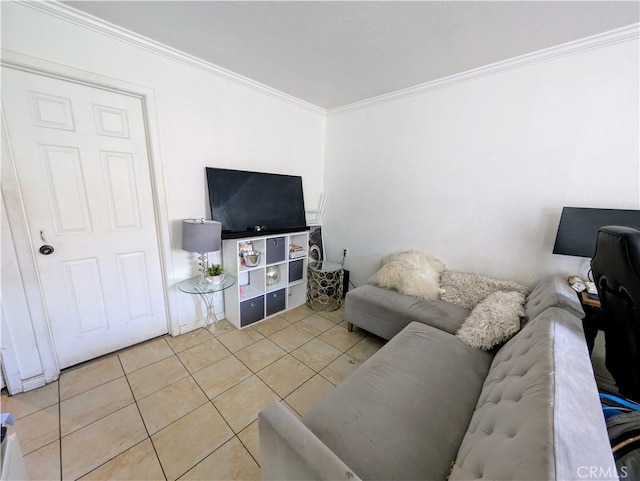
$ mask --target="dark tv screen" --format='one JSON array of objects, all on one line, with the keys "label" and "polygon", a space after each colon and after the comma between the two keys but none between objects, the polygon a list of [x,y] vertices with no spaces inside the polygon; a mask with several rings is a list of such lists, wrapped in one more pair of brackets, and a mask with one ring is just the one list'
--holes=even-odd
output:
[{"label": "dark tv screen", "polygon": [[562,213],[553,252],[555,254],[560,254],[583,257],[593,257],[596,246],[598,228],[605,226],[625,226],[640,229],[640,210],[607,209],[564,207]]},{"label": "dark tv screen", "polygon": [[306,229],[306,222],[302,182],[302,178],[297,176],[207,167],[206,171],[212,219],[222,222],[222,238],[228,238],[286,232]]}]

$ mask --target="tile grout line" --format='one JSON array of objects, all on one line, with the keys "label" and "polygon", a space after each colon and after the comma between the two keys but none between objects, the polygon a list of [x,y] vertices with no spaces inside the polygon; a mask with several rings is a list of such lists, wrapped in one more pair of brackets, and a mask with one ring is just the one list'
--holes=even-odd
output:
[{"label": "tile grout line", "polygon": [[[118,359],[118,361],[123,371],[123,376],[126,382],[133,400],[133,402],[113,412],[103,416],[67,434],[69,435],[87,427],[103,419],[108,416],[128,407],[135,404],[147,436],[146,438],[131,446],[123,451],[104,461],[104,462],[87,472],[82,474],[81,477],[91,473],[103,466],[117,457],[143,442],[147,439],[151,440],[149,433],[134,395],[120,358],[118,352],[120,351],[116,351],[115,355]],[[80,394],[83,394],[115,380],[111,380],[110,380],[86,391]],[[165,474],[156,452],[156,457],[166,479],[166,474]],[[60,438],[60,444],[62,444],[62,435]],[[153,446],[153,442],[151,442],[153,447],[155,453],[155,446]],[[121,378],[119,377],[115,379],[116,380]]]},{"label": "tile grout line", "polygon": [[[173,352],[172,356],[168,356],[166,359],[170,357],[175,356],[178,361],[183,366],[188,375],[166,386],[159,390],[149,394],[141,399],[144,399],[156,393],[189,377],[190,377],[203,394],[205,396],[206,402],[196,407],[157,431],[154,435],[166,429],[174,424],[181,419],[206,405],[210,403],[225,423],[234,435],[226,441],[220,446],[206,456],[190,467],[186,471],[175,479],[178,479],[183,476],[196,466],[202,462],[236,436],[235,433],[224,417],[219,411],[213,402],[206,393],[195,378],[193,377],[193,373],[191,373],[170,343],[167,340],[167,343]],[[139,412],[149,436],[148,438],[152,444],[156,457],[165,477],[165,481],[168,478],[161,462],[151,435],[149,433],[141,413]],[[210,340],[211,339],[207,339],[179,352],[184,352],[194,347],[196,347]],[[213,338],[217,340],[215,336],[206,329]],[[136,401],[136,406],[138,400],[133,396]],[[225,356],[224,360],[229,356]]]},{"label": "tile grout line", "polygon": [[[143,417],[142,413],[138,404],[138,400],[133,392],[130,382],[119,354],[118,355],[118,359],[125,375],[125,379],[129,388],[131,394],[134,401],[144,428],[147,434],[147,438],[152,446],[156,459],[165,479],[168,479],[165,471],[164,467],[161,462],[154,443],[152,439]],[[123,452],[125,452],[143,442],[145,441],[143,440],[128,449]]]},{"label": "tile grout line", "polygon": [[[332,345],[318,337],[337,326],[340,326],[345,321],[336,322],[319,314],[321,318],[327,320],[334,325],[315,335],[299,326],[306,334],[314,336],[308,340],[290,350],[285,349],[276,342],[268,337],[273,335],[308,318],[316,313],[312,312],[302,317],[294,322],[289,321],[288,319],[282,318],[288,325],[274,331],[266,336],[256,329],[252,328],[262,337],[233,352],[219,340],[219,337],[209,331],[209,329],[205,329],[211,336],[179,352],[181,353],[215,339],[222,346],[242,365],[246,367],[250,373],[266,385],[269,390],[274,393],[279,403],[284,403],[299,415],[301,415],[296,409],[289,405],[285,399],[297,392],[317,374],[323,379],[333,386],[338,386],[320,372],[345,354],[350,358],[360,363],[363,361],[360,361],[346,352],[364,341],[368,336],[365,334],[353,344],[345,350]],[[127,348],[102,356],[98,359],[112,355],[117,356],[119,365],[121,369],[134,403],[144,427],[146,435],[144,439],[134,444],[122,452],[117,454],[81,476],[84,476],[94,471],[110,461],[140,444],[146,440],[149,439],[154,450],[155,457],[166,479],[166,474],[158,455],[156,448],[140,410],[139,401],[168,387],[166,386],[145,396],[139,400],[135,396],[128,376],[145,368],[151,366],[169,358],[174,355],[186,371],[185,376],[170,384],[170,386],[189,378],[197,385],[199,390],[203,393],[207,401],[194,409],[180,416],[180,419],[210,402],[216,411],[231,431],[232,436],[220,446],[206,456],[188,469],[182,476],[199,464],[205,459],[217,451],[224,446],[235,437],[249,454],[252,460],[260,467],[260,464],[240,437],[240,434],[246,431],[257,419],[253,419],[248,425],[243,427],[237,434],[219,410],[214,403],[214,399],[229,391],[248,378],[242,380],[219,394],[213,399],[209,399],[209,397],[193,375],[205,368],[199,369],[198,371],[190,372],[176,350],[169,342],[164,335],[145,342],[153,342],[160,339],[164,339],[172,354],[162,359],[153,362],[148,365],[127,373],[125,371],[122,358],[120,356]],[[299,362],[311,371],[312,375],[304,381],[284,397],[282,397],[263,379],[259,375],[260,372],[287,356],[287,355]],[[255,371],[238,357],[237,353],[249,347],[264,339],[279,347],[285,354],[281,356],[276,360],[266,365]],[[322,342],[336,349],[340,354],[334,359],[318,370],[306,364],[303,360],[296,357],[293,352],[298,349],[314,340],[318,339]],[[63,472],[62,433],[62,413],[61,406],[62,402],[61,397],[62,387],[59,381],[57,388],[58,400],[58,442],[59,444],[58,455],[60,466],[60,479],[64,479]],[[70,399],[117,380],[122,376],[111,379],[75,395],[69,398]],[[106,417],[105,415],[80,428],[76,429],[73,433]],[[178,420],[174,420],[173,422],[159,430],[159,432],[167,428]],[[219,334],[220,336],[233,331],[229,330]],[[129,404],[119,409],[123,409],[131,405]],[[219,363],[222,359],[215,361]]]},{"label": "tile grout line", "polygon": [[[291,355],[293,359],[296,359],[312,371],[314,375],[319,373],[309,366],[308,366],[302,361],[298,359],[291,353],[293,351],[288,351],[258,331],[256,331],[264,337],[255,341],[234,352],[232,351],[225,345],[219,340],[219,338],[212,334],[217,341],[222,345],[229,351],[231,355],[250,371],[252,376],[256,376],[262,382],[267,386],[267,388],[275,394],[279,401],[277,402],[283,402],[287,404],[284,397],[282,397],[277,393],[258,375],[258,371],[259,372],[265,369],[279,360],[283,358],[287,355]],[[240,359],[236,354],[236,353],[241,351],[253,345],[262,340],[262,339],[266,339],[273,343],[285,351],[285,355],[263,367],[259,370],[255,371]],[[233,434],[233,435],[230,439],[226,441],[220,446],[188,469],[188,470],[180,475],[183,476],[194,468],[231,441],[234,437],[237,438],[240,443],[251,457],[259,468],[261,468],[261,464],[255,458],[251,452],[242,440],[239,435],[241,433],[247,429],[253,422],[257,421],[257,418],[250,423],[237,433],[234,430],[226,419],[218,409],[214,402],[214,399],[209,399],[209,397],[204,391],[198,382],[193,375],[196,372],[191,373],[186,367],[182,361],[179,357],[177,351],[176,353],[174,349],[174,354],[185,368],[194,381],[198,386],[208,400],[213,406],[216,410],[220,416],[227,425]],[[247,378],[235,384],[223,392],[219,393],[216,397],[217,398],[230,390],[249,378]],[[305,383],[309,381],[313,376],[311,378],[307,379],[298,386],[290,393],[289,392],[288,397],[302,387]],[[308,341],[302,344],[303,345],[318,337],[318,336],[327,331],[323,331],[323,332],[313,337]],[[297,323],[313,314],[308,315],[295,322]],[[322,376],[326,381],[335,386],[332,382]],[[199,343],[181,352],[183,352],[202,343]],[[286,327],[273,332],[270,335],[283,329],[286,329]],[[334,327],[339,324],[334,323],[334,326],[326,330],[328,330]],[[288,327],[296,324],[294,323],[290,323]],[[338,350],[344,355],[345,351]],[[294,409],[296,408],[291,407],[296,413],[300,414]],[[292,350],[294,350],[302,346],[299,346]],[[227,355],[222,359],[226,359]],[[165,426],[164,429],[169,426]],[[220,360],[215,362],[220,362]],[[207,341],[205,340],[203,343]]]},{"label": "tile grout line", "polygon": [[[44,410],[53,408],[57,405],[58,420],[57,424],[58,432],[57,438],[40,446],[39,446],[31,451],[22,453],[24,458],[34,454],[39,451],[48,447],[57,442],[58,446],[57,455],[59,463],[59,476],[62,481],[62,465],[61,442],[61,418],[60,395],[60,384],[59,379],[49,384],[57,383],[56,389],[57,395],[57,401],[20,417],[14,417],[16,423],[39,413]],[[18,396],[25,393],[24,391],[13,396],[8,394],[8,389],[6,396],[8,399],[14,396]],[[14,430],[14,428],[10,427],[7,435],[11,434]],[[45,388],[47,384],[46,384],[34,390]]]},{"label": "tile grout line", "polygon": [[62,375],[59,375],[58,380],[58,384],[57,388],[58,394],[58,430],[59,428],[58,437],[59,470],[60,480],[61,481],[63,480],[63,470],[62,447],[62,436],[61,425],[62,421],[61,404],[61,379]]},{"label": "tile grout line", "polygon": [[236,436],[240,442],[245,448],[249,454],[256,463],[261,470],[261,463],[256,459],[251,451],[248,447],[243,441],[240,437],[239,434],[243,432],[249,428],[253,423],[258,421],[257,416],[256,419],[250,423],[237,434]]},{"label": "tile grout line", "polygon": [[[220,446],[206,456],[188,469],[177,478],[178,479],[206,459],[218,450],[236,436],[235,432],[229,423],[215,405],[212,398],[211,400],[208,395],[193,376],[193,375],[187,368],[177,354],[176,355],[179,361],[187,371],[189,375],[193,380],[204,395],[207,400],[205,404],[210,403],[216,411],[220,417],[225,423],[229,428],[233,435],[230,439],[226,441]],[[235,355],[230,350],[219,341],[232,355]],[[211,332],[210,334],[217,340],[217,339]],[[222,359],[226,359],[227,355]],[[172,423],[170,425],[176,422],[177,420]],[[199,343],[195,346],[200,345]],[[196,410],[190,411],[192,412]],[[185,416],[181,416],[181,418]]]},{"label": "tile grout line", "polygon": [[[364,340],[367,336],[365,335],[346,350],[342,350],[326,342],[318,337],[337,326],[339,326],[342,322],[337,323],[320,315],[323,318],[333,323],[333,326],[315,335],[312,334],[302,328],[299,328],[313,337],[299,346],[296,347],[290,351],[288,351],[274,341],[266,337],[269,340],[277,345],[288,353],[286,354],[275,361],[264,367],[260,371],[277,362],[283,358],[288,354],[311,370],[314,374],[299,385],[290,393],[286,396],[280,399],[293,409],[298,415],[303,416],[294,407],[289,405],[285,400],[300,389],[316,375],[318,375],[335,387],[338,386],[321,374],[322,371],[336,360],[343,355],[346,355],[357,362],[363,363],[352,356],[351,356],[346,352]],[[294,351],[314,340],[317,339],[331,347],[335,348],[341,354],[330,362],[323,366],[321,370],[317,371],[302,360],[295,356]],[[287,327],[293,326],[316,313],[304,317]],[[272,335],[286,328],[283,328],[271,334]],[[267,384],[261,377],[260,379]],[[256,371],[254,374],[259,375]]]},{"label": "tile grout line", "polygon": [[[175,479],[179,479],[194,468],[216,452],[236,437],[259,467],[261,467],[259,463],[253,457],[250,452],[242,442],[238,435],[234,430],[226,419],[215,405],[212,398],[211,400],[205,391],[203,389],[193,375],[187,368],[177,354],[178,353],[173,354],[178,358],[178,360],[183,366],[187,371],[188,374],[193,380],[204,395],[207,400],[207,402],[179,418],[180,419],[203,406],[209,402],[215,410],[228,427],[232,433],[232,436],[221,445],[208,454],[203,458],[190,467],[183,473]],[[167,426],[163,427],[159,432],[177,422],[179,420],[175,420]],[[234,353],[230,351],[227,347],[220,343],[222,345],[229,351],[231,355],[235,357],[242,363],[235,355]],[[247,367],[254,376],[255,374],[251,369]],[[196,347],[202,343],[199,343],[191,347]],[[236,386],[241,383],[238,383],[231,387]],[[229,356],[224,356],[226,357],[222,359],[225,359]],[[223,392],[227,392],[230,388]],[[217,397],[224,393],[220,393]],[[217,340],[217,338],[213,337]],[[245,427],[243,430],[247,428]],[[166,473],[165,476],[166,479]]]}]

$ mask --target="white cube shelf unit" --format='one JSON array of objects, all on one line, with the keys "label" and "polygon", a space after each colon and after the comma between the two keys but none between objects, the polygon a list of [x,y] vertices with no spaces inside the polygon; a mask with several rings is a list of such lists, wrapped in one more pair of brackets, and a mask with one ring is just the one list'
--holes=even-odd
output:
[{"label": "white cube shelf unit", "polygon": [[[238,280],[236,284],[224,292],[226,318],[239,329],[243,328],[277,314],[302,305],[306,302],[308,247],[308,230],[283,234],[223,240],[223,260],[225,271],[236,276]],[[250,243],[253,250],[261,253],[258,266],[251,267],[244,264],[240,255],[241,249]],[[290,254],[291,245],[301,246],[303,250]]]}]

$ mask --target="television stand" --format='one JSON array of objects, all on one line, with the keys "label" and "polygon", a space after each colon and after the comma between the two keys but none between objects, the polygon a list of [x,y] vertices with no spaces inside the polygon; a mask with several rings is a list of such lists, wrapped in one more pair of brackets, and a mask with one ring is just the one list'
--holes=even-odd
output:
[{"label": "television stand", "polygon": [[[226,237],[223,232],[222,250],[225,272],[237,277],[237,284],[224,291],[226,317],[236,328],[241,329],[306,303],[309,228],[302,227],[299,231],[275,232],[256,231],[237,238]],[[244,249],[249,249],[261,253],[257,266],[247,266],[239,254]],[[303,251],[290,252],[290,246],[301,246]]]}]

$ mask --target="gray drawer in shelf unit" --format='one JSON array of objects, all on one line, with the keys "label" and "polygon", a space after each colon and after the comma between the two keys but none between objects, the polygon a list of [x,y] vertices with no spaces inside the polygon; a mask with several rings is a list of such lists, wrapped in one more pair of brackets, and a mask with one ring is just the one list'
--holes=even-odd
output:
[{"label": "gray drawer in shelf unit", "polygon": [[295,282],[301,280],[303,277],[303,259],[297,259],[299,260],[289,261],[289,273],[288,282]]},{"label": "gray drawer in shelf unit", "polygon": [[284,288],[279,290],[267,293],[266,296],[266,315],[270,316],[284,310],[286,306],[286,289]]},{"label": "gray drawer in shelf unit", "polygon": [[240,305],[240,323],[242,327],[246,326],[263,319],[264,317],[264,295],[241,302]]},{"label": "gray drawer in shelf unit", "polygon": [[284,261],[286,256],[286,246],[285,237],[276,237],[272,238],[266,238],[266,263],[271,264]]}]

